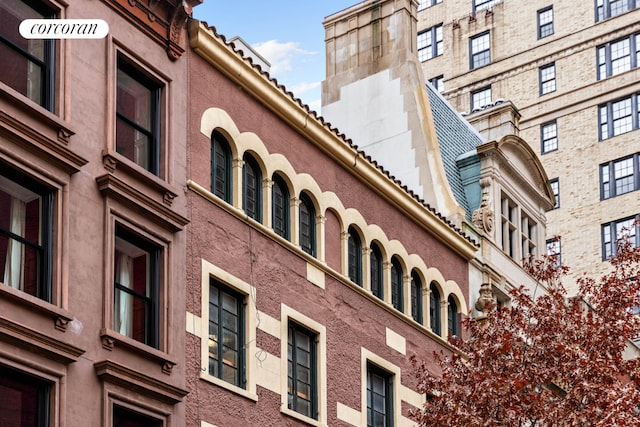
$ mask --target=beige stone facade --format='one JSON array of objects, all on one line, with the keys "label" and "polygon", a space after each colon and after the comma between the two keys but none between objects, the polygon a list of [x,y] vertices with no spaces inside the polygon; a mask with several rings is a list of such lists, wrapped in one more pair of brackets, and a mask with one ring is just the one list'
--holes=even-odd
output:
[{"label": "beige stone facade", "polygon": [[[441,76],[440,92],[472,123],[479,114],[472,111],[502,99],[512,101],[520,112],[520,135],[538,155],[550,179],[559,190],[559,207],[547,213],[548,224],[547,239],[559,237],[562,262],[576,272],[599,273],[605,268],[603,260],[616,245],[605,245],[609,230],[615,240],[616,224],[640,214],[637,198],[639,164],[637,156],[625,159],[640,152],[640,146],[636,143],[638,124],[637,94],[640,88],[638,53],[640,9],[615,10],[617,2],[605,1],[602,9],[596,8],[596,2],[502,1],[485,2],[476,0],[460,1],[444,0],[440,2],[423,1],[418,14],[418,34],[442,24],[442,48],[433,58],[421,62],[427,81]],[[601,166],[609,163],[610,193],[619,195],[606,198]],[[480,104],[472,105],[472,94],[490,87],[490,95],[479,99]],[[602,136],[601,119],[608,106],[608,135]],[[543,128],[553,137],[553,122],[556,127],[556,140],[549,139],[544,150]],[[487,33],[489,45],[472,44],[472,39]],[[485,47],[490,50],[488,64],[481,56]],[[478,55],[476,68],[470,50],[476,47]],[[489,8],[474,11],[474,4],[482,3]],[[602,67],[599,73],[599,57]]]}]

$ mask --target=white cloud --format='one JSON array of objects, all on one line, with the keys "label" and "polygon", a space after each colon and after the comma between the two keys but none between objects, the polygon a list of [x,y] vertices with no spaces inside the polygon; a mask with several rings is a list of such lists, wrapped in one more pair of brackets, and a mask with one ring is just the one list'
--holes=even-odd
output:
[{"label": "white cloud", "polygon": [[282,43],[276,40],[270,40],[263,42],[257,43],[251,46],[271,63],[271,73],[272,75],[285,72],[292,70],[292,62],[299,57],[303,56],[314,55],[317,53],[299,48],[299,43],[295,42],[290,42]]},{"label": "white cloud", "polygon": [[320,87],[321,83],[319,82],[313,82],[309,83],[305,82],[301,82],[297,84],[296,84],[289,89],[295,94],[301,94],[306,92]]}]

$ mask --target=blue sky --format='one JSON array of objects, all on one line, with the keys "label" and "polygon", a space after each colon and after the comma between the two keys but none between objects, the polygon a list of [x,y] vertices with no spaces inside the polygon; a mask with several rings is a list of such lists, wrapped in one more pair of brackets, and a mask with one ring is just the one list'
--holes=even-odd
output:
[{"label": "blue sky", "polygon": [[292,1],[238,0],[234,1],[204,0],[203,4],[195,7],[193,11],[194,18],[205,21],[228,39],[239,36],[243,39],[271,63],[271,76],[275,78],[314,110],[320,112],[321,83],[325,76],[325,53],[323,20],[327,16],[361,2],[361,0],[300,0]]}]

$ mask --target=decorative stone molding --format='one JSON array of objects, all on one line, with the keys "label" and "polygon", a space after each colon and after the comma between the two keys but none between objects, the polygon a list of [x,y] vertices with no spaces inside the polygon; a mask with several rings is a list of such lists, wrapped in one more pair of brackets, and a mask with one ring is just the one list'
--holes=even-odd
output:
[{"label": "decorative stone molding", "polygon": [[488,178],[481,178],[480,183],[482,193],[480,206],[477,210],[473,212],[472,219],[473,224],[481,230],[487,233],[491,233],[493,227],[494,213],[490,206],[491,180]]},{"label": "decorative stone molding", "polygon": [[491,286],[489,283],[483,283],[481,286],[479,291],[480,295],[478,299],[475,304],[476,310],[482,313],[482,316],[486,316],[486,314],[492,310],[495,306],[495,300]]}]

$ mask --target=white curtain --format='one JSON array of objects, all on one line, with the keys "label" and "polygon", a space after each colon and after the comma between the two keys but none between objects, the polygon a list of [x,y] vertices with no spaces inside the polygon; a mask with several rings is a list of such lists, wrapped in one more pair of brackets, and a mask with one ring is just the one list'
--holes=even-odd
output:
[{"label": "white curtain", "polygon": [[[24,245],[13,239],[9,239],[8,243],[4,279],[5,284],[13,288],[20,290],[24,290]],[[15,234],[23,237],[25,233],[26,207],[26,203],[12,196],[10,210],[10,231]]]},{"label": "white curtain", "polygon": [[[120,290],[115,289],[116,294],[114,311],[115,321],[114,323],[116,331],[127,336],[132,336],[133,320],[133,296]],[[116,255],[115,281],[124,287],[131,289],[133,284],[133,259],[129,256],[116,250]]]}]

